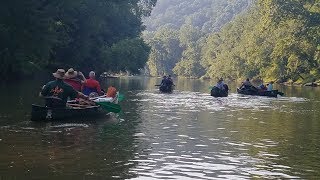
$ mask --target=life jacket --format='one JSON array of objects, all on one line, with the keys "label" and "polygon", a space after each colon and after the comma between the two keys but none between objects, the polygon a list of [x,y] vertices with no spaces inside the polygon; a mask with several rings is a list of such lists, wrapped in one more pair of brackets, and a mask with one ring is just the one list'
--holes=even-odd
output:
[{"label": "life jacket", "polygon": [[117,89],[115,87],[111,86],[110,86],[107,91],[106,96],[109,97],[115,98],[117,93]]}]

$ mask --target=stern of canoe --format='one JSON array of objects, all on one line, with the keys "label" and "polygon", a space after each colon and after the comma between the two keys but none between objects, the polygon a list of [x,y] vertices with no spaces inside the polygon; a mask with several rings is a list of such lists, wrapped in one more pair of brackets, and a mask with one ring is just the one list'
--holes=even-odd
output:
[{"label": "stern of canoe", "polygon": [[42,121],[61,120],[80,117],[93,117],[101,113],[98,106],[96,106],[85,108],[59,108],[53,109],[55,108],[50,108],[33,104],[32,107],[31,116],[31,120],[34,121]]}]

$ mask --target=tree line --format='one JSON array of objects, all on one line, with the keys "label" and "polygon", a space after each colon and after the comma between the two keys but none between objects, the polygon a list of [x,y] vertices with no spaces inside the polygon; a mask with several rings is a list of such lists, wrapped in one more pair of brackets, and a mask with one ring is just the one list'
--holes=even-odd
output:
[{"label": "tree line", "polygon": [[242,77],[257,77],[268,80],[277,80],[281,82],[288,81],[303,81],[312,78],[319,77],[320,73],[319,65],[320,61],[320,0],[257,0],[245,15],[238,16],[235,21],[224,27],[221,32],[211,34],[206,40],[202,53],[203,63],[207,70],[205,75],[212,78],[217,77],[233,77],[237,78]]},{"label": "tree line", "polygon": [[234,18],[238,14],[246,10],[250,4],[251,0],[232,0],[228,1],[222,0],[177,0],[173,1],[167,0],[158,0],[157,5],[150,16],[144,20],[147,28],[143,35],[144,38],[151,47],[151,51],[147,65],[147,70],[150,75],[155,76],[166,74],[175,74],[179,76],[192,77],[200,77],[205,74],[206,70],[202,65],[201,60],[201,52],[207,37],[212,33],[220,31],[223,26]]},{"label": "tree line", "polygon": [[[148,62],[148,67],[151,75],[158,75],[168,73],[173,73],[179,76],[192,77],[217,78],[221,77],[233,79],[234,78],[261,78],[267,80],[290,81],[302,81],[312,77],[319,77],[320,73],[319,65],[320,61],[320,0],[256,0],[252,1],[223,1],[229,5],[217,7],[217,12],[226,12],[219,15],[232,14],[225,23],[216,30],[212,24],[209,31],[205,31],[205,28],[189,18],[185,23],[178,28],[169,24],[162,26],[151,36],[145,32],[145,37],[151,46],[151,53]],[[231,8],[233,13],[227,13],[228,8]],[[205,22],[201,24],[209,24]],[[202,20],[206,18],[199,18]]]},{"label": "tree line", "polygon": [[58,67],[72,67],[83,70],[112,71],[130,71],[134,73],[144,66],[150,50],[141,37],[141,33],[144,29],[141,18],[150,15],[152,8],[156,5],[156,0],[57,0],[53,1],[45,0],[30,0],[26,1],[10,0],[2,0],[0,3],[0,58],[1,64],[0,71],[0,75],[5,78],[31,74],[42,69],[54,69]]}]

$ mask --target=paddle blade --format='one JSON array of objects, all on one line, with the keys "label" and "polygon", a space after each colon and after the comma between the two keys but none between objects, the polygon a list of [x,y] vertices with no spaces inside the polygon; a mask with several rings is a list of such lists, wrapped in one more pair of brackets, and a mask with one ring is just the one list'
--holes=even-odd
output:
[{"label": "paddle blade", "polygon": [[125,96],[124,98],[124,95],[119,93],[118,98],[119,103],[120,102],[124,100]]},{"label": "paddle blade", "polygon": [[101,108],[102,108],[110,112],[119,113],[121,110],[121,108],[119,104],[116,104],[108,102],[97,102],[95,103],[101,106]]}]

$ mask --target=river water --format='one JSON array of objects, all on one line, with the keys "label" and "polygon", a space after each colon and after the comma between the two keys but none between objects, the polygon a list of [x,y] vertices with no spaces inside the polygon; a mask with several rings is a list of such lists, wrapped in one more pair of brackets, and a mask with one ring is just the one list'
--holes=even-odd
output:
[{"label": "river water", "polygon": [[276,87],[286,94],[286,97],[276,98],[245,96],[235,94],[236,84],[230,84],[231,92],[227,98],[212,98],[209,94],[210,81],[180,79],[176,81],[176,90],[171,94],[161,94],[154,85],[159,83],[160,79],[153,78],[134,77],[130,78],[108,79],[103,84],[116,86],[126,98],[121,104],[123,111],[118,115],[113,115],[86,121],[79,121],[75,119],[64,122],[30,122],[31,103],[41,103],[41,99],[37,97],[39,89],[44,82],[32,80],[19,83],[1,86],[0,123],[0,180],[10,176],[19,179],[68,179],[72,178],[93,179],[211,179],[292,178],[313,179],[320,178],[320,125],[319,121],[320,111],[320,88],[298,87]]}]

